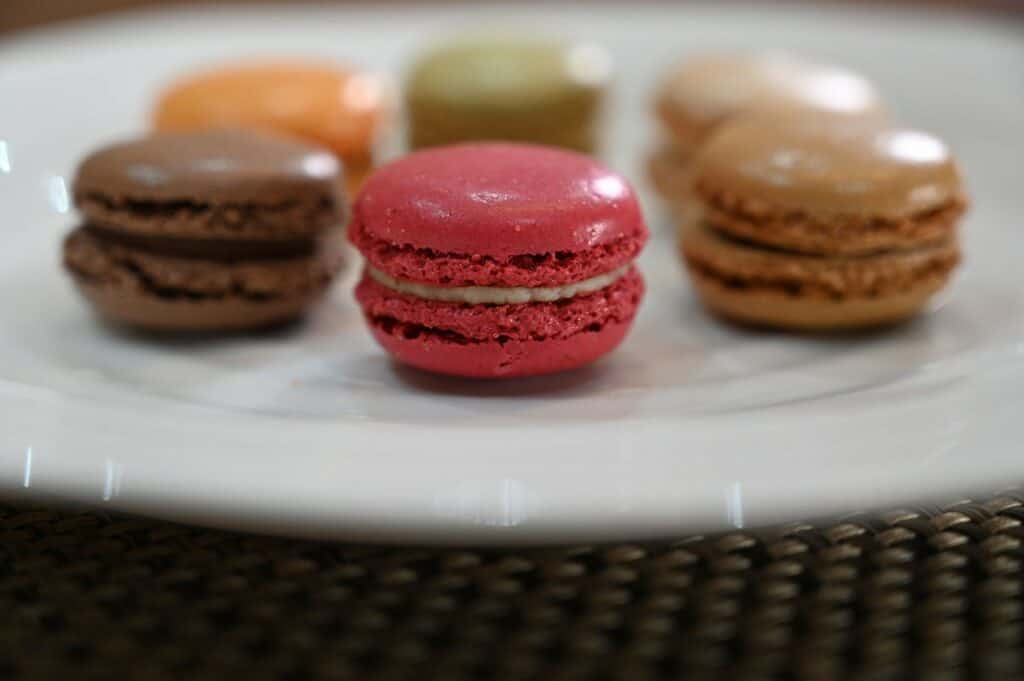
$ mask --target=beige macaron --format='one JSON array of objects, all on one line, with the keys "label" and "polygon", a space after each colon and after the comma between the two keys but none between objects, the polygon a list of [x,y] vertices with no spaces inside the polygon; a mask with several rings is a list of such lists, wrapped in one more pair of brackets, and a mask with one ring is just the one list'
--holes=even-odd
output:
[{"label": "beige macaron", "polygon": [[774,114],[780,117],[804,115],[883,118],[885,109],[876,88],[861,75],[842,67],[811,62],[789,54],[771,52],[758,54],[708,55],[692,58],[671,69],[663,79],[655,96],[654,109],[664,134],[649,158],[649,173],[656,190],[673,205],[685,204],[690,198],[691,162],[698,149],[723,123],[751,114]]},{"label": "beige macaron", "polygon": [[709,309],[735,321],[784,328],[821,330],[866,327],[903,320],[917,313],[946,284],[960,257],[956,227],[968,203],[958,167],[945,143],[928,133],[867,121],[824,119],[785,122],[777,118],[751,117],[724,127],[706,143],[694,162],[694,189],[701,215],[681,225],[681,253],[700,296]]}]

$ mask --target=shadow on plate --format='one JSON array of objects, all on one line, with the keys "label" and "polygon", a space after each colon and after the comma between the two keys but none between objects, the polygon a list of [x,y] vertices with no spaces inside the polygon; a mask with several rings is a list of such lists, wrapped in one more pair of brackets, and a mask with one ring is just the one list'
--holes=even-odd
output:
[{"label": "shadow on plate", "polygon": [[392,370],[397,379],[407,387],[421,391],[446,396],[490,398],[529,398],[549,395],[563,397],[591,394],[595,387],[607,380],[610,370],[607,364],[601,363],[569,371],[543,376],[502,379],[478,379],[462,378],[438,375],[392,361]]},{"label": "shadow on plate", "polygon": [[96,323],[103,331],[119,340],[136,343],[144,343],[170,349],[188,349],[213,346],[223,342],[233,342],[244,339],[249,340],[284,341],[291,340],[307,331],[310,326],[310,321],[307,317],[277,323],[256,329],[221,331],[157,331],[138,328],[103,319],[97,318]]},{"label": "shadow on plate", "polygon": [[828,330],[786,330],[728,318],[706,309],[697,300],[683,306],[682,322],[692,328],[700,328],[694,319],[703,317],[716,335],[722,335],[723,330],[733,341],[748,340],[768,340],[793,339],[824,346],[846,346],[851,344],[891,342],[926,336],[933,325],[932,317],[938,310],[930,310],[909,319],[890,324],[882,324],[868,328]]}]

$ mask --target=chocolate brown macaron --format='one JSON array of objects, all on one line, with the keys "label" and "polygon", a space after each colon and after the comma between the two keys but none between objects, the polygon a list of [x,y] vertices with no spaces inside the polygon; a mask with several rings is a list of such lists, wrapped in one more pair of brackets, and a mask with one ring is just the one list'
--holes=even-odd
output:
[{"label": "chocolate brown macaron", "polygon": [[945,143],[926,133],[865,121],[752,119],[729,124],[709,140],[696,159],[694,189],[700,203],[701,216],[681,224],[681,251],[692,280],[706,307],[723,316],[744,323],[790,329],[829,330],[868,327],[900,321],[917,313],[946,283],[961,258],[956,227],[968,204],[958,168]]},{"label": "chocolate brown macaron", "polygon": [[299,316],[323,294],[341,267],[342,227],[347,208],[340,165],[331,153],[302,143],[253,132],[220,130],[184,133],[162,133],[106,147],[87,157],[78,168],[73,189],[75,203],[85,220],[64,242],[64,263],[82,294],[108,320],[153,330],[204,331],[249,329],[280,323]]}]

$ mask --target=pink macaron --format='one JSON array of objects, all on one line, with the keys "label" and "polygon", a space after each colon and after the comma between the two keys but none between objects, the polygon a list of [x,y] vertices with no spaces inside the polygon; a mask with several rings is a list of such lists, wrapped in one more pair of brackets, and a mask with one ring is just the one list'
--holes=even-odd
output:
[{"label": "pink macaron", "polygon": [[355,203],[349,237],[366,258],[366,269],[355,293],[375,339],[398,360],[421,369],[459,376],[492,378],[535,375],[567,370],[592,362],[617,347],[628,332],[644,293],[644,281],[633,263],[649,236],[636,196],[626,180],[584,155],[545,147],[508,144],[469,144],[417,152],[384,166],[368,179]]}]

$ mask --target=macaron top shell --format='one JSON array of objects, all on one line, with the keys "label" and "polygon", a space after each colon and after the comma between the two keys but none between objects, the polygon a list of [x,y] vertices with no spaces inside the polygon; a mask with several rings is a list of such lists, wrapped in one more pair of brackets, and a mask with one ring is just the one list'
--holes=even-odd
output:
[{"label": "macaron top shell", "polygon": [[235,66],[191,76],[172,86],[161,98],[154,112],[155,127],[160,130],[189,130],[224,127],[242,127],[291,133],[300,138],[314,140],[342,156],[362,152],[371,146],[388,117],[390,107],[387,84],[376,76],[327,65],[311,63],[269,63]]},{"label": "macaron top shell", "polygon": [[539,106],[565,104],[574,100],[588,102],[597,96],[610,75],[610,58],[597,46],[566,44],[551,40],[498,36],[490,39],[471,40],[440,47],[425,55],[411,72],[406,95],[413,101],[430,102],[457,109],[500,110],[512,112],[522,109],[533,110]]},{"label": "macaron top shell", "polygon": [[775,208],[825,215],[837,214],[868,218],[879,216],[894,217],[923,213],[964,199],[959,169],[948,147],[941,140],[925,132],[864,121],[857,124],[824,119],[783,122],[779,119],[765,120],[752,117],[729,125],[713,135],[701,150],[695,162],[695,185],[699,194],[726,194],[737,200],[759,202]]},{"label": "macaron top shell", "polygon": [[884,109],[879,96],[872,84],[859,75],[841,67],[811,63],[783,53],[712,55],[688,60],[669,73],[660,87],[657,104],[663,118],[670,128],[681,126],[700,129],[709,129],[729,117],[752,110],[771,111],[813,110],[852,115],[878,115]]},{"label": "macaron top shell", "polygon": [[187,133],[165,132],[105,147],[87,157],[78,168],[74,182],[74,194],[78,200],[98,195],[113,201],[135,201],[244,202],[248,204],[268,205],[300,201],[314,203],[325,199],[338,200],[343,169],[333,155],[325,150],[299,142],[263,134],[237,130],[213,130]]},{"label": "macaron top shell", "polygon": [[392,244],[440,252],[506,258],[523,254],[574,253],[614,242],[626,236],[645,240],[647,232],[637,198],[626,180],[583,154],[539,146],[493,143],[460,145],[416,152],[382,167],[367,181],[354,206],[353,230]]}]

